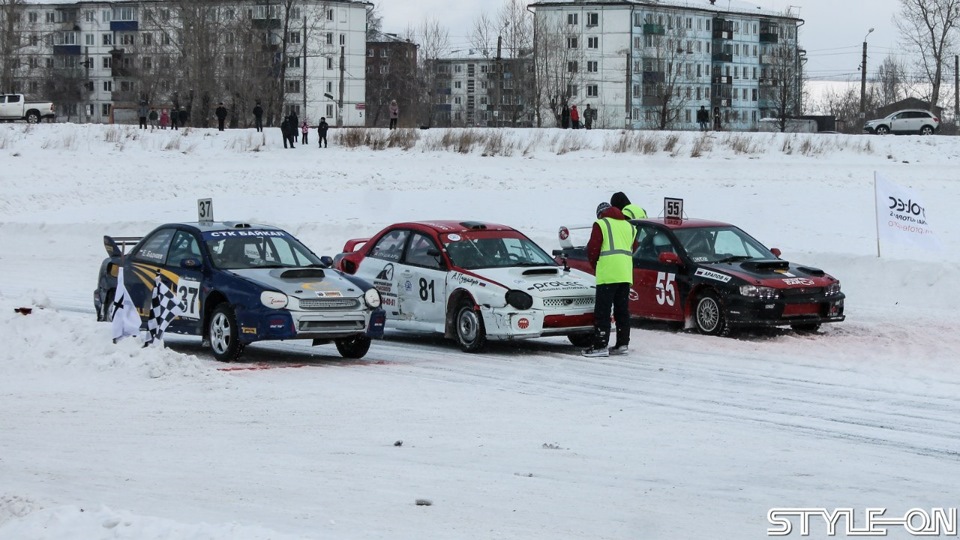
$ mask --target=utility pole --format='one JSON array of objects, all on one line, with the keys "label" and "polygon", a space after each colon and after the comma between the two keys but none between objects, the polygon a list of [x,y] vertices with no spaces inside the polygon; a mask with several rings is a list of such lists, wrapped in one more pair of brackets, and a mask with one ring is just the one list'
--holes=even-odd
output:
[{"label": "utility pole", "polygon": [[497,90],[495,94],[496,103],[494,105],[494,125],[498,127],[502,125],[500,118],[502,100],[503,84],[503,68],[501,51],[502,49],[502,34],[498,36],[496,60],[497,80]]},{"label": "utility pole", "polygon": [[626,53],[626,74],[625,79],[626,83],[625,100],[625,129],[631,129],[632,97],[631,93],[632,91],[632,77],[631,54],[629,48]]},{"label": "utility pole", "polygon": [[874,28],[870,28],[864,38],[862,46],[861,80],[860,111],[860,116],[861,120],[865,120],[865,107],[866,91],[867,69],[867,38],[874,30]]},{"label": "utility pole", "polygon": [[305,121],[307,118],[307,42],[307,18],[304,17],[303,22],[302,55],[302,60],[303,64],[302,68],[303,74],[302,102],[303,108],[303,117]]},{"label": "utility pole", "polygon": [[337,127],[343,127],[343,105],[345,84],[344,80],[345,76],[345,46],[341,46],[340,57],[340,67],[339,69],[340,73],[339,84],[339,95],[337,104],[338,108]]},{"label": "utility pole", "polygon": [[954,120],[955,126],[960,126],[960,55],[955,55],[955,99]]}]

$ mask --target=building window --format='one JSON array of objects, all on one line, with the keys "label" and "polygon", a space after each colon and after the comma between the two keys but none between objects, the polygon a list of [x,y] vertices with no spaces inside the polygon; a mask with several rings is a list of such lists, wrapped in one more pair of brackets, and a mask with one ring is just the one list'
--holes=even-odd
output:
[{"label": "building window", "polygon": [[345,45],[346,43],[346,38],[345,34],[340,34],[339,37],[339,42],[341,46]]},{"label": "building window", "polygon": [[135,35],[131,33],[125,33],[120,35],[120,44],[126,46],[131,46],[135,44]]},{"label": "building window", "polygon": [[111,69],[112,65],[112,57],[108,56],[104,56],[102,59],[102,65],[103,69],[107,70]]},{"label": "building window", "polygon": [[143,45],[147,46],[151,46],[153,43],[153,34],[148,32],[145,32],[141,34],[142,38],[142,41]]},{"label": "building window", "polygon": [[95,36],[92,34],[85,34],[85,45],[90,46],[95,45]]},{"label": "building window", "polygon": [[301,65],[299,56],[296,56],[292,57],[288,57],[287,62],[287,67],[290,68],[299,68]]},{"label": "building window", "polygon": [[333,104],[329,104],[327,105],[326,106],[326,117],[332,118],[334,114]]},{"label": "building window", "polygon": [[301,35],[299,31],[293,31],[289,32],[288,39],[288,43],[293,44],[299,44],[301,41]]},{"label": "building window", "polygon": [[576,73],[578,70],[578,62],[576,61],[568,61],[567,64],[567,71],[570,73]]},{"label": "building window", "polygon": [[143,70],[147,71],[151,71],[153,69],[153,65],[152,58],[150,57],[143,57],[142,60],[142,66]]},{"label": "building window", "polygon": [[326,44],[331,45],[333,45],[333,34],[332,32],[328,32],[327,34],[326,32]]},{"label": "building window", "polygon": [[104,46],[112,46],[113,42],[112,35],[111,33],[104,33],[102,36],[102,41]]},{"label": "building window", "polygon": [[113,9],[113,20],[118,21],[136,21],[136,12],[135,8],[131,7],[122,7]]},{"label": "building window", "polygon": [[588,61],[587,64],[587,72],[592,73],[597,73],[598,71],[598,61]]},{"label": "building window", "polygon": [[330,70],[334,69],[333,61],[333,57],[329,57],[325,60],[327,60],[327,69]]},{"label": "building window", "polygon": [[300,93],[300,80],[285,80],[286,90],[287,93]]},{"label": "building window", "polygon": [[595,49],[599,48],[599,37],[593,36],[595,37],[589,37],[587,38],[588,44],[588,48]]},{"label": "building window", "polygon": [[121,92],[132,92],[133,90],[133,82],[131,81],[121,81],[120,84],[120,88]]},{"label": "building window", "polygon": [[386,49],[382,49],[380,52],[380,57],[383,58],[387,58],[388,56],[388,52]]},{"label": "building window", "polygon": [[38,22],[39,17],[37,12],[29,12],[28,15],[28,20],[30,23],[34,23]]},{"label": "building window", "polygon": [[578,94],[578,89],[577,85],[568,85],[567,88],[567,95],[570,97],[576,97]]},{"label": "building window", "polygon": [[597,26],[599,19],[599,13],[587,13],[586,17],[587,19],[587,26]]},{"label": "building window", "polygon": [[111,105],[107,103],[105,103],[101,105],[101,110],[102,116],[109,116],[110,114]]},{"label": "building window", "polygon": [[586,89],[587,93],[587,97],[597,97],[598,95],[598,85],[593,84],[595,85],[587,85]]},{"label": "building window", "polygon": [[567,24],[570,25],[577,25],[578,23],[578,14],[576,13],[570,13],[572,14],[567,14]]},{"label": "building window", "polygon": [[568,37],[567,40],[567,48],[572,49],[577,49],[578,47],[578,38],[576,37]]},{"label": "building window", "polygon": [[461,81],[455,81],[454,84],[454,88],[457,89],[461,89],[462,85],[461,86]]},{"label": "building window", "polygon": [[368,49],[367,54],[368,57],[373,58],[375,55],[375,51],[372,49]]}]

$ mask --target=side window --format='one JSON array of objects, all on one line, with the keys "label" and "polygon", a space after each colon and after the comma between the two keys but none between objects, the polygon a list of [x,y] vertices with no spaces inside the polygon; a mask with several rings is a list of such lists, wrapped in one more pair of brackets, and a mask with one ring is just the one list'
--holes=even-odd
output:
[{"label": "side window", "polygon": [[[429,268],[440,269],[440,259],[439,250],[432,239],[420,233],[413,233],[410,242],[404,262],[411,265],[419,266]],[[430,254],[431,251],[436,254]]]},{"label": "side window", "polygon": [[641,227],[637,238],[638,242],[638,246],[637,250],[634,254],[634,259],[638,261],[651,262],[657,262],[660,254],[664,252],[677,252],[671,240],[665,231],[650,227]]},{"label": "side window", "polygon": [[175,231],[174,229],[163,229],[155,233],[144,241],[139,249],[134,253],[133,257],[137,260],[160,265],[164,264],[166,260],[171,241]]},{"label": "side window", "polygon": [[179,266],[182,260],[189,258],[201,259],[199,245],[195,237],[191,234],[184,231],[177,231],[170,246],[169,254],[167,258],[167,266]]},{"label": "side window", "polygon": [[17,95],[13,94],[15,95],[9,95],[8,98],[8,103],[19,103],[21,95]]},{"label": "side window", "polygon": [[409,230],[395,230],[388,233],[379,240],[368,256],[371,257],[396,262],[400,260],[404,244],[409,234]]}]

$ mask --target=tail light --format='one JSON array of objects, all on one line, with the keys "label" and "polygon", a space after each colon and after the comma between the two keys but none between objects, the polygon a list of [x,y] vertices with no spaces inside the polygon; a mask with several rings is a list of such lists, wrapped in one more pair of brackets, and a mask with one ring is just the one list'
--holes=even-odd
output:
[{"label": "tail light", "polygon": [[940,118],[936,117],[933,118],[935,119],[933,119],[935,123],[940,123]]}]

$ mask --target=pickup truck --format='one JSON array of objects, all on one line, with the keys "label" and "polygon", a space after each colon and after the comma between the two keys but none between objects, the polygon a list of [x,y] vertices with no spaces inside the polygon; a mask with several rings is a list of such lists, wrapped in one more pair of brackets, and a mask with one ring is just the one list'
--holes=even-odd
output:
[{"label": "pickup truck", "polygon": [[7,121],[23,120],[33,124],[39,123],[41,119],[50,118],[54,118],[55,116],[53,103],[47,102],[27,102],[22,94],[0,94],[0,120]]}]

